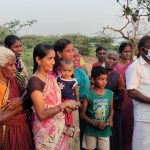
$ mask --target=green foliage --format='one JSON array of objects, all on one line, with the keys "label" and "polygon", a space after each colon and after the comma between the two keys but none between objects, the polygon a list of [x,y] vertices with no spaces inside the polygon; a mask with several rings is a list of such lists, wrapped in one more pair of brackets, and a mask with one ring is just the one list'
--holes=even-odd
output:
[{"label": "green foliage", "polygon": [[[41,43],[45,43],[53,45],[58,39],[65,38],[70,40],[74,45],[74,47],[78,48],[80,53],[84,55],[90,55],[94,54],[95,56],[95,50],[97,46],[101,45],[107,48],[111,48],[114,47],[113,44],[113,40],[111,37],[99,36],[90,37],[85,35],[77,34],[66,34],[68,35],[56,36],[58,35],[46,36],[37,36],[33,35],[27,36],[23,36],[21,37],[23,44],[23,51],[22,58],[27,67],[29,74],[30,75],[32,74],[33,58],[32,59],[33,51],[34,47],[38,44]],[[10,34],[17,34],[23,27],[30,26],[37,21],[35,20],[28,21],[24,24],[21,24],[19,20],[16,20],[0,25],[0,44],[2,44],[6,36]]]},{"label": "green foliage", "polygon": [[20,31],[23,27],[30,26],[36,22],[38,21],[36,20],[32,20],[25,22],[27,23],[21,24],[22,23],[18,20],[15,20],[4,24],[3,26],[6,27],[9,32],[13,34],[17,34],[19,30]]},{"label": "green foliage", "polygon": [[28,49],[33,49],[37,44],[41,43],[45,43],[53,45],[55,41],[60,37],[56,36],[37,36],[31,35],[29,36],[22,36],[21,38],[23,42],[23,45]]},{"label": "green foliage", "polygon": [[114,41],[113,40],[111,37],[103,36],[95,36],[91,38],[91,43],[93,43],[93,46],[99,47],[97,46],[102,46],[106,47],[107,46],[108,48],[108,45],[112,45]]},{"label": "green foliage", "polygon": [[0,25],[0,44],[2,44],[4,40],[5,37],[10,34],[17,34],[23,27],[30,26],[36,22],[38,21],[36,20],[32,20],[28,21],[24,24],[23,24],[18,20],[13,20],[15,21],[11,21],[7,23]]},{"label": "green foliage", "polygon": [[5,37],[11,33],[6,29],[8,28],[5,27],[0,25],[0,45],[2,45]]},{"label": "green foliage", "polygon": [[71,40],[74,45],[74,47],[78,48],[80,53],[86,55],[90,55],[90,47],[91,49],[90,37],[84,35],[76,34],[72,34],[70,35],[65,35],[61,36],[61,38],[65,38]]},{"label": "green foliage", "polygon": [[[91,55],[93,52],[95,55],[95,50],[97,46],[101,45],[107,47],[112,47],[113,39],[109,37],[100,37],[102,36],[89,37],[85,35],[75,34],[67,34],[69,35],[56,36],[58,35],[46,36],[37,36],[33,35],[27,36],[23,36],[21,37],[23,44],[23,51],[24,49],[22,56],[23,60],[25,63],[27,67],[28,71],[31,76],[32,72],[32,59],[33,50],[36,45],[40,43],[45,43],[53,45],[58,39],[65,38],[70,40],[74,45],[74,47],[78,48],[80,53],[84,55]],[[17,34],[19,30],[26,26],[31,26],[34,22],[35,24],[36,20],[27,21],[25,24],[21,24],[20,21],[16,20],[0,25],[0,43],[2,44],[4,40],[5,37],[10,34]]]},{"label": "green foliage", "polygon": [[23,57],[23,61],[24,61],[27,67],[28,71],[31,76],[32,72],[32,66],[31,68],[33,62],[32,61],[32,56],[33,50],[36,45],[40,43],[44,43],[53,44],[59,39],[64,38],[71,40],[74,45],[74,47],[78,48],[81,54],[86,55],[94,55],[95,57],[95,51],[96,47],[101,45],[105,47],[107,50],[111,49],[115,50],[116,48],[116,46],[113,46],[113,39],[109,37],[100,37],[102,36],[89,37],[84,35],[76,34],[72,34],[72,35],[54,36],[22,36],[21,38],[23,43],[24,49],[22,57]]},{"label": "green foliage", "polygon": [[110,47],[114,41],[113,40],[111,37],[99,36],[90,37],[83,35],[77,34],[74,34],[70,35],[66,35],[62,36],[62,38],[66,38],[72,41],[75,47],[78,48],[80,53],[84,55],[91,55],[93,53],[93,49],[95,50],[97,46],[101,46],[99,45],[106,47]]},{"label": "green foliage", "polygon": [[122,12],[123,12],[122,16],[129,17],[131,17],[132,21],[135,22],[136,22],[141,19],[141,17],[147,18],[147,21],[150,21],[150,1],[148,0],[116,0],[122,7]]},{"label": "green foliage", "polygon": [[27,70],[30,76],[32,73],[32,69],[33,71],[32,65],[33,67],[32,63],[33,65],[33,59],[32,55],[33,53],[33,49],[26,49],[26,48],[25,46],[22,54],[23,63],[24,62],[27,68]]}]

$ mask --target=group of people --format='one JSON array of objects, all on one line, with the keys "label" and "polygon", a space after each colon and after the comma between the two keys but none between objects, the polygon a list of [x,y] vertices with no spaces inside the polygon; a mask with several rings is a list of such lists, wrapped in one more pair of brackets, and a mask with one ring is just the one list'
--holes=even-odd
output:
[{"label": "group of people", "polygon": [[136,61],[132,61],[132,46],[128,43],[122,43],[119,48],[119,53],[112,50],[107,51],[103,46],[96,49],[96,56],[98,61],[90,65],[92,66],[90,78],[88,75],[84,60],[70,40],[64,39],[60,39],[55,42],[53,46],[43,43],[36,45],[33,51],[33,75],[29,78],[28,74],[21,58],[22,48],[22,44],[21,39],[14,35],[10,35],[5,38],[4,45],[0,47],[0,150],[74,150],[85,149],[92,150],[96,149],[103,150],[147,150],[150,145],[149,133],[150,129],[149,124],[149,111],[150,98],[148,94],[150,88],[150,36],[145,36],[141,38],[138,45],[139,57]]}]

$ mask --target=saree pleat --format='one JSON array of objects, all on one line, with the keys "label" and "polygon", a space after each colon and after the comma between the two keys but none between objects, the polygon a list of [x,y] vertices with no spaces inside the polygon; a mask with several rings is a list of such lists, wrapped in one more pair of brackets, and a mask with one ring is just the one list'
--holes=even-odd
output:
[{"label": "saree pleat", "polygon": [[[28,125],[27,121],[26,114],[22,112],[20,112],[20,113],[6,121],[0,124],[0,150],[33,150],[33,141],[31,136],[31,132]],[[20,94],[17,81],[16,78],[12,78],[10,81],[10,83],[7,89],[9,89],[8,90],[5,95],[5,99],[8,100],[10,100],[17,97],[20,97]]]},{"label": "saree pleat", "polygon": [[[64,135],[65,121],[64,114],[61,112],[54,116],[55,117],[48,118],[42,121],[41,122],[38,118],[35,110],[33,106],[33,113],[32,117],[33,127],[34,140],[35,142],[36,150],[68,150],[67,137],[68,136]],[[61,104],[61,92],[54,77],[48,75],[46,84],[44,88],[43,93],[45,108],[46,109],[57,106],[60,104]]]}]

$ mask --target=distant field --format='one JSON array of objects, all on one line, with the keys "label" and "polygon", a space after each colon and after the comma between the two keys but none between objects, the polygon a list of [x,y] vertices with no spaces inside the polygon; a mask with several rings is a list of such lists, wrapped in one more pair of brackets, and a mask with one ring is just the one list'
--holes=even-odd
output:
[{"label": "distant field", "polygon": [[[23,56],[23,60],[26,66],[30,76],[32,73],[32,68],[33,70],[32,66],[33,68],[32,57],[31,52],[29,53],[23,53],[22,58]],[[87,70],[88,70],[88,74],[90,74],[91,70],[92,64],[97,61],[97,58],[93,56],[83,56],[86,66]]]},{"label": "distant field", "polygon": [[86,66],[87,70],[88,70],[88,74],[90,74],[92,66],[93,63],[97,61],[96,55],[95,57],[93,56],[83,56]]}]

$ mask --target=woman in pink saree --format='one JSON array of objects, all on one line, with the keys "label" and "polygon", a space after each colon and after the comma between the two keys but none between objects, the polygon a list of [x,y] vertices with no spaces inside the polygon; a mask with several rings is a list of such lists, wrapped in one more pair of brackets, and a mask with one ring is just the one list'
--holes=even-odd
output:
[{"label": "woman in pink saree", "polygon": [[75,109],[78,107],[78,103],[72,100],[67,102],[61,103],[61,92],[54,77],[48,75],[48,72],[52,70],[55,63],[54,59],[55,57],[55,53],[52,47],[46,44],[38,44],[35,48],[33,53],[34,65],[34,71],[33,69],[34,74],[33,74],[28,83],[27,90],[28,95],[33,104],[32,108],[33,110],[32,120],[33,126],[33,131],[36,150],[68,150],[67,140],[68,138],[64,133],[65,127],[65,123],[63,111],[66,111]]},{"label": "woman in pink saree", "polygon": [[[121,109],[122,117],[122,150],[131,150],[132,142],[133,126],[133,104],[131,98],[129,98],[127,91],[128,90],[125,90],[124,99],[122,105],[122,111]],[[131,63],[131,45],[127,43],[122,43],[119,48],[120,58],[118,63],[115,67],[114,70],[115,70],[121,74],[123,75],[125,81],[125,72],[128,67]]]}]

